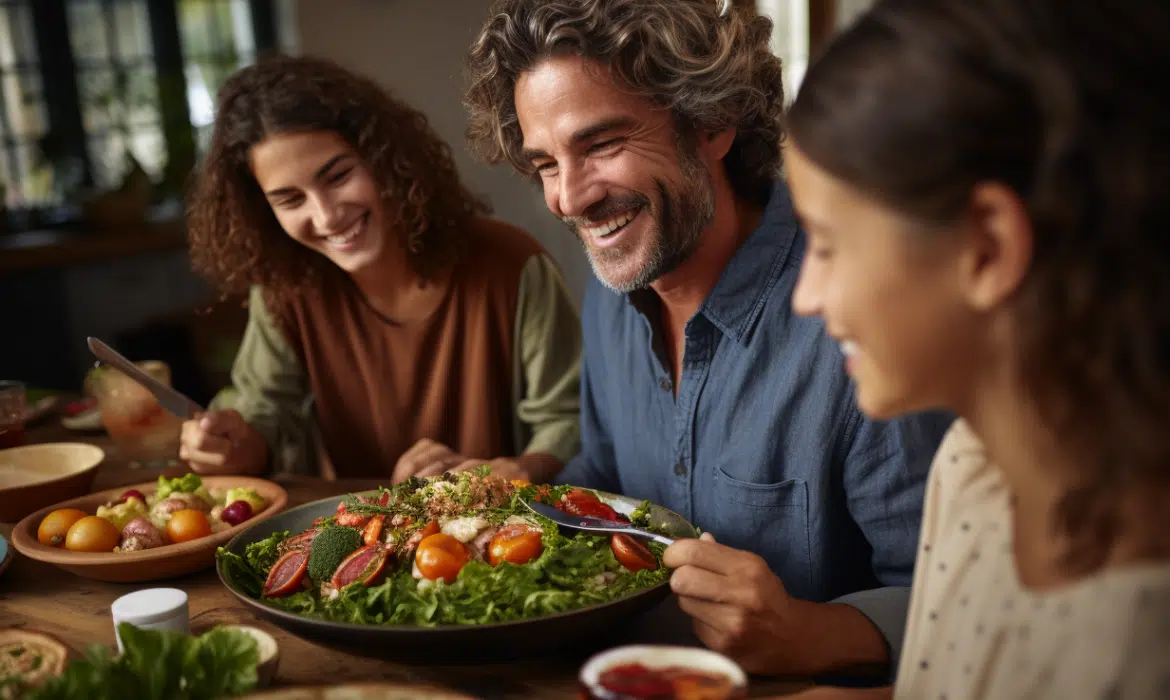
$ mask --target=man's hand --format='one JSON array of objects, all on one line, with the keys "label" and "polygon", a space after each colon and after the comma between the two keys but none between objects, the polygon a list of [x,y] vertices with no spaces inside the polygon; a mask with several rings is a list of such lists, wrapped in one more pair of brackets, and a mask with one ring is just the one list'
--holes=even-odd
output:
[{"label": "man's hand", "polygon": [[693,618],[697,636],[708,646],[735,659],[747,672],[766,674],[810,675],[834,672],[866,675],[884,674],[889,664],[889,650],[879,629],[857,609],[847,604],[820,604],[793,598],[760,556],[716,543],[708,532],[699,539],[680,539],[664,551],[663,564],[672,569],[671,588],[679,597],[680,607]]},{"label": "man's hand", "polygon": [[671,576],[671,588],[678,595],[681,609],[693,618],[696,634],[705,645],[734,659],[749,673],[776,673],[784,670],[775,660],[794,641],[793,600],[780,580],[760,556],[718,544],[708,532],[697,539],[680,539],[664,551],[663,564],[674,570]]},{"label": "man's hand", "polygon": [[237,411],[229,409],[200,414],[182,424],[179,455],[180,459],[185,460],[194,472],[204,475],[235,474],[259,474],[264,472],[268,456],[268,447],[261,435],[245,421]]}]

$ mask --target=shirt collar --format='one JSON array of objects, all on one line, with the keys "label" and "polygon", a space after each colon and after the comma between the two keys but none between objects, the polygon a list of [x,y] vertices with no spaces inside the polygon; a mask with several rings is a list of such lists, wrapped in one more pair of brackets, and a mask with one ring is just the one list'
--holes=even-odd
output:
[{"label": "shirt collar", "polygon": [[739,248],[727,265],[715,286],[704,301],[699,310],[715,327],[741,344],[746,343],[782,273],[790,261],[799,264],[804,245],[788,188],[784,182],[778,180],[774,184],[759,224]]}]

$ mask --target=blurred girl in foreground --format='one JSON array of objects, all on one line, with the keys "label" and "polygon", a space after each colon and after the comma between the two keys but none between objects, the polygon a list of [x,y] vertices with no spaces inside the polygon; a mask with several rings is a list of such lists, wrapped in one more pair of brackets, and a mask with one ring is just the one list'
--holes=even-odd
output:
[{"label": "blurred girl in foreground", "polygon": [[191,253],[195,267],[226,293],[250,293],[250,321],[233,368],[233,388],[217,397],[213,411],[184,425],[181,455],[199,473],[260,473],[268,470],[312,471],[314,454],[329,459],[318,470],[344,477],[382,477],[388,482],[492,461],[494,470],[515,478],[550,479],[577,450],[580,325],[562,278],[549,256],[526,232],[484,217],[488,209],[460,183],[450,152],[420,114],[369,81],[323,59],[277,57],[238,71],[221,90],[214,132],[189,213]]},{"label": "blurred girl in foreground", "polygon": [[837,39],[809,71],[790,113],[787,161],[794,197],[811,239],[794,304],[799,313],[819,315],[840,342],[864,412],[879,419],[941,406],[961,415],[936,457],[929,484],[904,649],[893,690],[818,689],[809,697],[988,698],[1170,698],[1170,79],[1170,3],[1156,0],[892,0],[882,3]]}]

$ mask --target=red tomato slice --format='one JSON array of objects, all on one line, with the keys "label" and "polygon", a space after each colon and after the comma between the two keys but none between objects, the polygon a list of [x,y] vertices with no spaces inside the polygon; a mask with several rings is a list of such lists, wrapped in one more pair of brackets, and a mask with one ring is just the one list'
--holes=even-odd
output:
[{"label": "red tomato slice", "polygon": [[556,503],[555,507],[571,515],[583,517],[591,517],[614,521],[618,519],[616,511],[611,507],[601,501],[591,492],[581,489],[574,489],[562,497],[560,501]]},{"label": "red tomato slice", "polygon": [[611,547],[617,560],[632,573],[643,569],[657,570],[658,566],[657,558],[643,544],[629,535],[622,533],[617,533],[611,536]]}]

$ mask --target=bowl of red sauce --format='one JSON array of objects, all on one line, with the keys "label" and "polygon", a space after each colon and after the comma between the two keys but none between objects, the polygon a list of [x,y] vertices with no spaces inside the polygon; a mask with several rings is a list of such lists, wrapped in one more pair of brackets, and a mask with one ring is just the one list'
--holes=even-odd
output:
[{"label": "bowl of red sauce", "polygon": [[580,697],[584,700],[736,700],[747,697],[748,675],[731,659],[710,650],[694,647],[659,645],[629,645],[608,650],[590,658],[579,673]]}]

